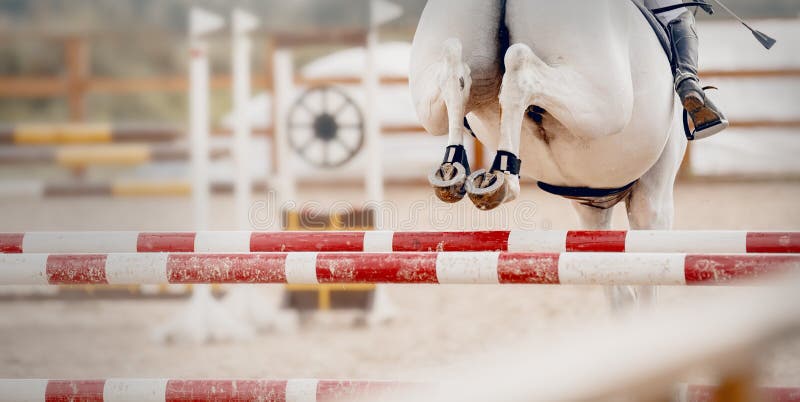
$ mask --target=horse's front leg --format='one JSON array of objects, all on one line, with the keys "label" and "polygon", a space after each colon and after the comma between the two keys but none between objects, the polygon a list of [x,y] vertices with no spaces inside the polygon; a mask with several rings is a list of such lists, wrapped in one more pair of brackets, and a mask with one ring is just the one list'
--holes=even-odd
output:
[{"label": "horse's front leg", "polygon": [[464,121],[466,113],[466,105],[469,99],[472,80],[469,66],[463,61],[461,42],[457,39],[449,39],[443,43],[442,57],[434,69],[439,97],[443,100],[447,112],[448,130],[448,144],[442,164],[429,174],[429,182],[434,187],[437,197],[445,202],[453,203],[461,200],[465,194],[465,183],[470,171],[467,154],[463,144],[463,139],[465,132]]},{"label": "horse's front leg", "polygon": [[[682,161],[684,157],[687,141],[681,131],[680,121],[677,117],[673,122],[673,127],[668,141],[658,161],[637,183],[626,201],[629,225],[632,230],[672,230],[674,215],[674,184]],[[626,297],[612,296],[612,301],[617,305],[633,301],[640,307],[646,307],[657,302],[657,286],[636,286],[629,289],[626,293],[632,290],[633,298]]]},{"label": "horse's front leg", "polygon": [[508,49],[505,58],[506,71],[503,77],[499,100],[501,108],[500,133],[496,156],[489,171],[482,169],[472,174],[467,181],[467,191],[474,204],[481,210],[491,210],[506,202],[512,201],[518,197],[520,192],[519,178],[521,163],[518,157],[520,150],[520,139],[523,121],[527,108],[533,103],[535,94],[541,93],[542,76],[539,70],[544,63],[525,45],[515,44]]}]

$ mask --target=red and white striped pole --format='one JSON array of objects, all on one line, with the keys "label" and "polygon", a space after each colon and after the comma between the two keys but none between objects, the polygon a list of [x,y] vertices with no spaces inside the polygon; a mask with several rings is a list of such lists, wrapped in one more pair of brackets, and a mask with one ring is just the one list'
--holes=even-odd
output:
[{"label": "red and white striped pole", "polygon": [[[437,383],[431,382],[296,379],[284,380],[232,380],[116,379],[94,380],[0,379],[0,402],[41,401],[116,401],[120,400],[144,402],[262,401],[273,402],[321,402],[348,401],[361,398],[386,398],[406,392],[420,392],[425,394],[439,395],[443,391]],[[680,384],[672,400],[676,402],[709,402],[715,400],[716,386],[704,385]],[[765,402],[800,402],[800,387],[762,387],[757,390]]]},{"label": "red and white striped pole", "polygon": [[576,285],[724,285],[746,280],[754,280],[783,273],[800,272],[800,254],[693,254],[671,253],[540,253],[488,252],[328,253],[306,252],[283,253],[118,253],[98,254],[0,254],[0,285],[113,284],[125,285],[148,284],[273,283],[305,284],[342,283],[445,284],[551,284]]},{"label": "red and white striped pole", "polygon": [[313,379],[273,380],[187,380],[165,379],[117,379],[95,380],[0,380],[0,402],[41,401],[121,401],[153,402],[252,401],[281,402],[320,402],[347,401],[359,398],[371,398],[384,397],[404,391],[432,389],[432,385],[419,383],[384,381],[319,380]]},{"label": "red and white striped pole", "polygon": [[335,252],[339,251],[356,252],[483,251],[542,252],[640,252],[663,253],[672,252],[695,253],[800,253],[800,232],[694,231],[487,231],[465,232],[405,232],[379,231],[357,232],[241,232],[48,232],[0,233],[0,253],[181,252],[282,252],[305,251]]},{"label": "red and white striped pole", "polygon": [[[676,402],[713,402],[718,400],[717,394],[718,386],[714,385],[679,384],[675,397],[672,399]],[[759,401],[768,402],[800,402],[800,387],[760,387],[756,393],[760,397]]]}]

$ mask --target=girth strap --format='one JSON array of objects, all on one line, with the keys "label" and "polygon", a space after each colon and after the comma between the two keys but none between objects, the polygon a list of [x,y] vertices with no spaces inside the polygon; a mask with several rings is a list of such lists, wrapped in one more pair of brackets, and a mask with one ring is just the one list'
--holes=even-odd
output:
[{"label": "girth strap", "polygon": [[619,188],[601,188],[603,189],[584,187],[569,187],[552,185],[539,181],[537,184],[542,190],[555,195],[567,197],[584,197],[588,198],[595,197],[605,197],[623,192],[634,186],[639,181],[637,180]]},{"label": "girth strap", "polygon": [[620,188],[605,188],[601,189],[584,187],[568,187],[551,185],[543,182],[537,182],[539,188],[546,192],[576,201],[582,205],[598,209],[609,209],[629,196],[638,180]]}]

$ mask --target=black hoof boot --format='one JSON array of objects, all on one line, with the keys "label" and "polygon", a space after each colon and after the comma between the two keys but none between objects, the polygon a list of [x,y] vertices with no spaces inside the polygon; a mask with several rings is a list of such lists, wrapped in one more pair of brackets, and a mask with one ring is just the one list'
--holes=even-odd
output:
[{"label": "black hoof boot", "polygon": [[514,154],[504,151],[498,151],[490,171],[483,169],[477,171],[470,175],[467,181],[467,191],[472,202],[478,209],[487,211],[492,210],[501,205],[509,199],[509,180],[506,179],[507,175],[512,176],[519,176],[521,162]]},{"label": "black hoof boot", "polygon": [[445,203],[454,203],[460,201],[465,196],[466,192],[465,185],[467,178],[470,174],[470,168],[467,155],[463,145],[447,146],[445,157],[441,165],[429,174],[429,182],[433,186],[436,196]]}]

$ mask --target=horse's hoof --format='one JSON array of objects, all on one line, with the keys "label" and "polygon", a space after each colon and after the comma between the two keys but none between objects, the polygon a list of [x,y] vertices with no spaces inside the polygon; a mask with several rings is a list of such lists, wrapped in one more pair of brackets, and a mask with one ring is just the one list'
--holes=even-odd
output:
[{"label": "horse's hoof", "polygon": [[429,174],[429,181],[432,186],[437,197],[442,201],[448,203],[455,203],[463,199],[466,193],[465,188],[465,184],[467,180],[467,170],[460,162],[453,163],[444,163]]},{"label": "horse's hoof", "polygon": [[479,209],[487,211],[495,209],[505,201],[508,193],[508,184],[505,178],[505,174],[499,171],[495,172],[487,172],[484,168],[471,174],[467,180],[466,185],[467,192],[474,205]]}]

